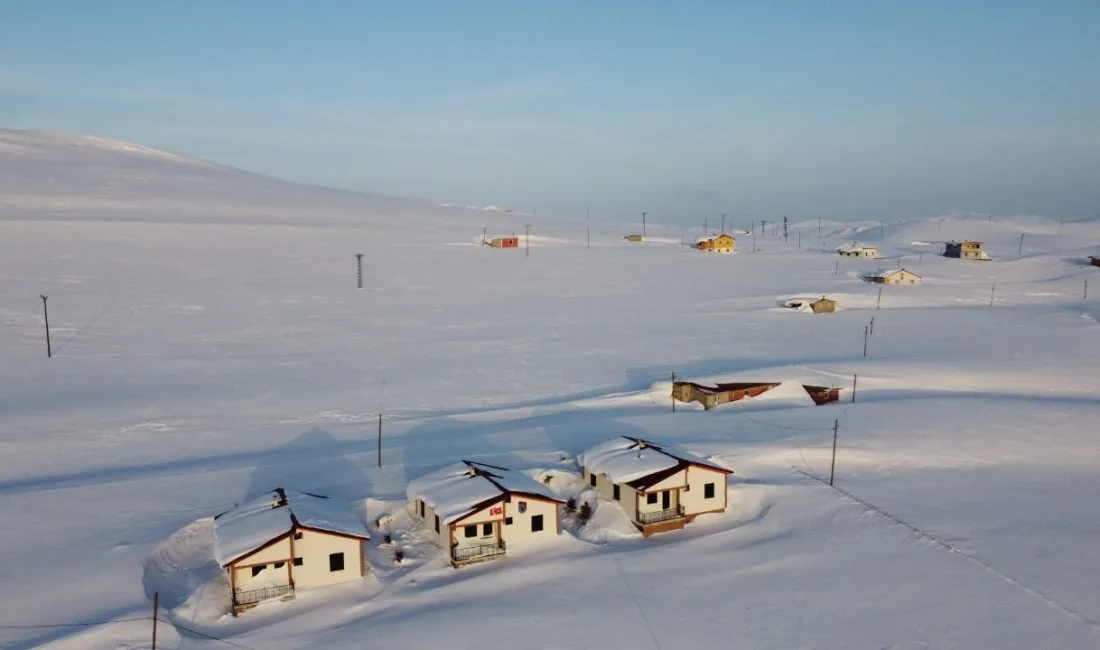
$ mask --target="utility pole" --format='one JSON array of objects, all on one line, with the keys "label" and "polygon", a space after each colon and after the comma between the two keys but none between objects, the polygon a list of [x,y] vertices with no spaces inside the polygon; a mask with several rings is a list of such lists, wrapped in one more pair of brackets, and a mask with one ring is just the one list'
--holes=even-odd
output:
[{"label": "utility pole", "polygon": [[[361,289],[363,288],[362,267],[362,262],[363,254],[359,253],[361,254],[356,254],[357,262],[357,288]],[[484,242],[484,234],[483,236],[483,244]]]},{"label": "utility pole", "polygon": [[643,240],[646,234],[646,217],[647,213],[643,211],[642,216],[642,232]]},{"label": "utility pole", "polygon": [[1022,248],[1024,241],[1025,233],[1021,233],[1020,238],[1018,249],[1018,257],[1022,257]]},{"label": "utility pole", "polygon": [[675,387],[676,377],[674,370],[671,374],[672,390],[671,389],[672,399],[672,413],[676,413],[676,408]]},{"label": "utility pole", "polygon": [[525,224],[525,256],[529,257],[530,246],[529,231],[532,224]]},{"label": "utility pole", "polygon": [[801,249],[801,231],[797,231],[798,247],[799,252]]},{"label": "utility pole", "polygon": [[483,246],[486,245],[487,237],[487,227],[483,226],[483,234],[481,242]]},{"label": "utility pole", "polygon": [[835,263],[834,271],[834,275],[837,275],[839,270],[839,261],[838,259]]},{"label": "utility pole", "polygon": [[874,325],[874,317],[872,317],[870,321],[869,327],[870,329],[870,335],[874,336],[873,335]]},{"label": "utility pole", "polygon": [[159,610],[159,592],[155,592],[153,602],[154,608],[154,612],[152,626],[152,635],[151,650],[156,650],[157,640],[157,622]]},{"label": "utility pole", "polygon": [[757,249],[756,246],[756,236],[754,233],[753,238],[753,251],[751,252],[755,253]]},{"label": "utility pole", "polygon": [[765,220],[761,220],[761,236],[767,235],[766,234],[766,230],[765,228],[766,222]]},{"label": "utility pole", "polygon": [[788,220],[787,216],[783,216],[783,233],[784,241],[787,242],[788,240]]},{"label": "utility pole", "polygon": [[818,221],[819,239],[823,239],[822,234],[822,221],[820,217],[819,217]]},{"label": "utility pole", "polygon": [[881,306],[882,289],[881,285],[878,290],[878,293],[876,306],[876,310],[879,310]]},{"label": "utility pole", "polygon": [[726,215],[724,212],[721,216],[721,234],[725,234],[725,223]]},{"label": "utility pole", "polygon": [[856,395],[858,378],[858,373],[853,375],[853,383],[851,403],[855,403],[856,399]]},{"label": "utility pole", "polygon": [[48,311],[47,304],[48,296],[44,295],[39,295],[43,303],[45,324],[46,339],[47,345],[47,352],[48,358],[52,358],[52,349],[50,339],[50,333],[48,317]]},{"label": "utility pole", "polygon": [[995,283],[991,286],[990,306],[994,306],[995,287]]},{"label": "utility pole", "polygon": [[863,357],[867,357],[867,348],[869,333],[869,326],[865,326],[864,338]]},{"label": "utility pole", "polygon": [[380,396],[378,420],[377,441],[377,465],[380,469],[383,465],[382,460],[382,424],[384,405],[384,392],[385,380],[382,380],[380,388]]},{"label": "utility pole", "polygon": [[831,467],[830,472],[829,485],[833,486],[834,482],[836,454],[839,422],[838,418],[834,423],[834,431],[833,446]]}]

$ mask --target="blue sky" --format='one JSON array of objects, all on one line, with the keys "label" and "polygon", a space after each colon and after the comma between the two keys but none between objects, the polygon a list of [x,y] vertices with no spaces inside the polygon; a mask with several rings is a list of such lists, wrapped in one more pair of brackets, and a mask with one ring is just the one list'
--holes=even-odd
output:
[{"label": "blue sky", "polygon": [[545,211],[621,218],[646,210],[654,221],[691,222],[722,211],[738,218],[904,218],[955,209],[1074,218],[1100,214],[1100,7],[1096,0],[851,2],[480,1],[408,2],[265,0],[162,2],[111,0],[0,1],[0,126],[90,133],[160,147],[294,180],[371,192]]}]

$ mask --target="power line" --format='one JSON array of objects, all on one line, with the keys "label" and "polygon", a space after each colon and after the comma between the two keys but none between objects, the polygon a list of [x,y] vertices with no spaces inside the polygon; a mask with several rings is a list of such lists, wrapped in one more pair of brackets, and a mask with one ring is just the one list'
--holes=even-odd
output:
[{"label": "power line", "polygon": [[190,628],[181,625],[173,621],[168,620],[161,618],[157,619],[176,628],[207,639],[216,641],[245,650],[256,650],[253,648],[221,638],[206,634]]},{"label": "power line", "polygon": [[142,621],[151,620],[153,617],[144,617],[114,619],[101,621],[70,623],[32,624],[24,625],[8,625],[0,624],[0,629],[41,629],[54,628],[77,627],[89,627],[123,622]]}]

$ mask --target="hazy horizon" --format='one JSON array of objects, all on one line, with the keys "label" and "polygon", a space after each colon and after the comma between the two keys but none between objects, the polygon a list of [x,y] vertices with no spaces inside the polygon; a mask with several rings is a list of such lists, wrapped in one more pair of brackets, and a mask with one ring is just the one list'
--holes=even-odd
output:
[{"label": "hazy horizon", "polygon": [[335,3],[309,8],[287,2],[229,6],[207,1],[172,8],[125,1],[97,5],[61,0],[9,8],[0,30],[0,127],[87,134],[133,142],[292,181],[369,193],[573,216],[627,220],[648,211],[655,221],[676,222],[725,213],[738,220],[771,218],[890,221],[953,211],[1042,215],[1058,219],[1095,218],[1100,208],[1100,82],[1091,70],[1100,48],[1089,32],[1100,18],[1100,5],[1088,2],[1044,3],[925,3],[753,6],[701,2],[657,8],[618,2],[564,3],[540,7],[491,2],[466,10],[442,4],[417,10],[374,3]]}]

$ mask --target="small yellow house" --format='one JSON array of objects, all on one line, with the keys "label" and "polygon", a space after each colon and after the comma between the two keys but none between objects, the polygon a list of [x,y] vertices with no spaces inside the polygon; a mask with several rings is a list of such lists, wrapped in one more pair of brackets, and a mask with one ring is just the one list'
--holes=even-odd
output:
[{"label": "small yellow house", "polygon": [[696,243],[695,247],[699,250],[722,253],[729,253],[733,252],[735,245],[735,238],[726,234],[714,235],[699,238]]},{"label": "small yellow house", "polygon": [[632,242],[640,242],[644,241],[643,235],[637,234],[629,234],[624,236],[624,240]]},{"label": "small yellow house", "polygon": [[584,452],[578,458],[585,481],[595,489],[600,500],[616,504],[645,537],[658,533],[681,529],[701,514],[724,512],[728,506],[727,477],[733,472],[682,450],[636,438],[624,436],[607,441]]},{"label": "small yellow house", "polygon": [[228,574],[230,587],[230,602],[234,616],[264,601],[276,599],[293,599],[296,589],[326,586],[362,578],[367,569],[363,545],[370,538],[363,523],[345,504],[322,496],[291,492],[279,488],[214,517],[215,559]]},{"label": "small yellow house", "polygon": [[878,270],[864,276],[865,281],[874,283],[894,285],[920,285],[922,277],[903,268],[902,269],[886,270]]},{"label": "small yellow house", "polygon": [[823,297],[821,299],[810,302],[809,305],[813,313],[834,313],[836,308],[836,303],[834,300]]},{"label": "small yellow house", "polygon": [[873,246],[856,243],[850,243],[839,247],[836,250],[839,255],[844,257],[875,258],[878,254],[877,247]]},{"label": "small yellow house", "polygon": [[465,565],[504,557],[508,549],[532,540],[560,534],[559,506],[563,504],[548,488],[525,474],[493,465],[466,460],[410,482],[406,491],[411,514],[422,522],[435,542],[448,551],[449,560],[455,568]]}]

